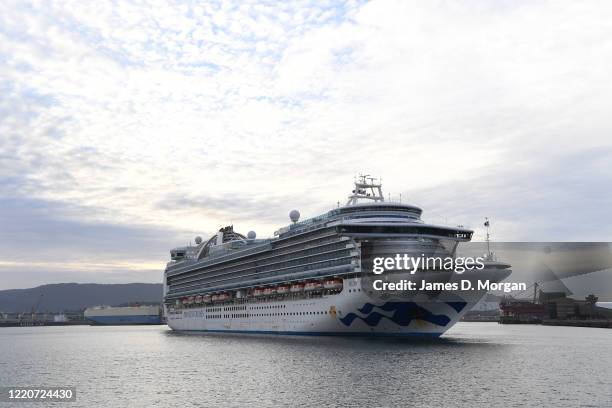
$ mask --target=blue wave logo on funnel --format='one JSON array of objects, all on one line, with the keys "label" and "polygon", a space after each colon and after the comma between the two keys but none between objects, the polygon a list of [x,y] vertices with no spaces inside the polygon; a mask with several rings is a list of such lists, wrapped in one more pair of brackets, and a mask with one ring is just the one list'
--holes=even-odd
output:
[{"label": "blue wave logo on funnel", "polygon": [[[348,313],[344,318],[339,319],[344,325],[349,326],[353,323],[355,319],[359,319],[371,327],[377,326],[383,318],[391,321],[401,326],[407,326],[414,320],[422,320],[442,327],[447,325],[451,320],[448,316],[434,314],[413,302],[387,302],[379,307],[368,302],[358,310],[361,314],[366,314],[366,317],[361,317],[354,313]],[[387,312],[393,312],[392,316],[388,316],[373,310],[378,309]],[[461,307],[456,304],[451,306],[459,312],[465,305]]]}]

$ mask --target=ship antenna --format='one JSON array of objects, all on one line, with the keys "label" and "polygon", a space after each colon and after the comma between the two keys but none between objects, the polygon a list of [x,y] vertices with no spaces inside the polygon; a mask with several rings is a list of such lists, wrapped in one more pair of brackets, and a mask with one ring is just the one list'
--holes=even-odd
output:
[{"label": "ship antenna", "polygon": [[486,234],[487,252],[487,256],[490,260],[492,256],[490,248],[490,234],[489,230],[490,224],[488,217],[485,217],[485,221],[484,225],[486,228]]}]

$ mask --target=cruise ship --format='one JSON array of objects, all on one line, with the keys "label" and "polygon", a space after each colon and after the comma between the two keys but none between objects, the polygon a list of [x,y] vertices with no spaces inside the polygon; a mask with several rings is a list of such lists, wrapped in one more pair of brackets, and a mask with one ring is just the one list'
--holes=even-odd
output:
[{"label": "cruise ship", "polygon": [[164,305],[167,323],[171,329],[183,332],[219,332],[310,335],[405,336],[439,336],[449,329],[487,293],[484,289],[449,291],[380,291],[374,289],[374,281],[382,279],[387,282],[424,279],[449,283],[465,280],[500,282],[510,274],[510,265],[488,258],[482,269],[459,274],[442,270],[420,270],[414,274],[403,271],[392,271],[379,276],[372,273],[372,259],[397,255],[455,257],[459,243],[471,240],[473,233],[471,229],[428,224],[421,219],[422,210],[415,206],[385,200],[380,182],[370,176],[359,176],[346,203],[321,215],[302,221],[297,210],[290,211],[290,224],[277,230],[272,238],[258,239],[253,231],[245,235],[235,232],[232,225],[224,227],[206,241],[196,236],[195,245],[173,248],[164,275]]}]

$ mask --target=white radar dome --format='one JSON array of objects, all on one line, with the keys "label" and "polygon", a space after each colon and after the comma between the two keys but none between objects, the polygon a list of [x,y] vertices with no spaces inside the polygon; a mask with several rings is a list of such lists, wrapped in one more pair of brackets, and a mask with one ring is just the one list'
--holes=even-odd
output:
[{"label": "white radar dome", "polygon": [[290,218],[293,223],[294,221],[294,223],[298,221],[300,217],[300,212],[297,210],[292,210],[289,215]]},{"label": "white radar dome", "polygon": [[254,231],[249,231],[247,234],[247,238],[251,240],[255,239],[256,237],[256,232]]}]

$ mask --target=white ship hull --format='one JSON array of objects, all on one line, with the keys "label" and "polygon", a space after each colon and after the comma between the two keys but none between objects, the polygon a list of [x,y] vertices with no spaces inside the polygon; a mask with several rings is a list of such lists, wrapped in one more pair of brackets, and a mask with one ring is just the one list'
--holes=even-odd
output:
[{"label": "white ship hull", "polygon": [[[390,336],[419,336],[438,337],[450,328],[486,294],[486,290],[475,290],[462,294],[460,299],[456,297],[452,301],[436,300],[431,301],[401,298],[380,300],[371,298],[362,290],[360,278],[344,279],[344,288],[340,293],[307,298],[262,300],[252,299],[240,303],[213,305],[168,311],[167,322],[172,329],[185,332],[222,332],[309,335],[359,335]],[[488,271],[472,276],[471,280],[486,278],[497,282],[506,277],[509,271]]]}]

